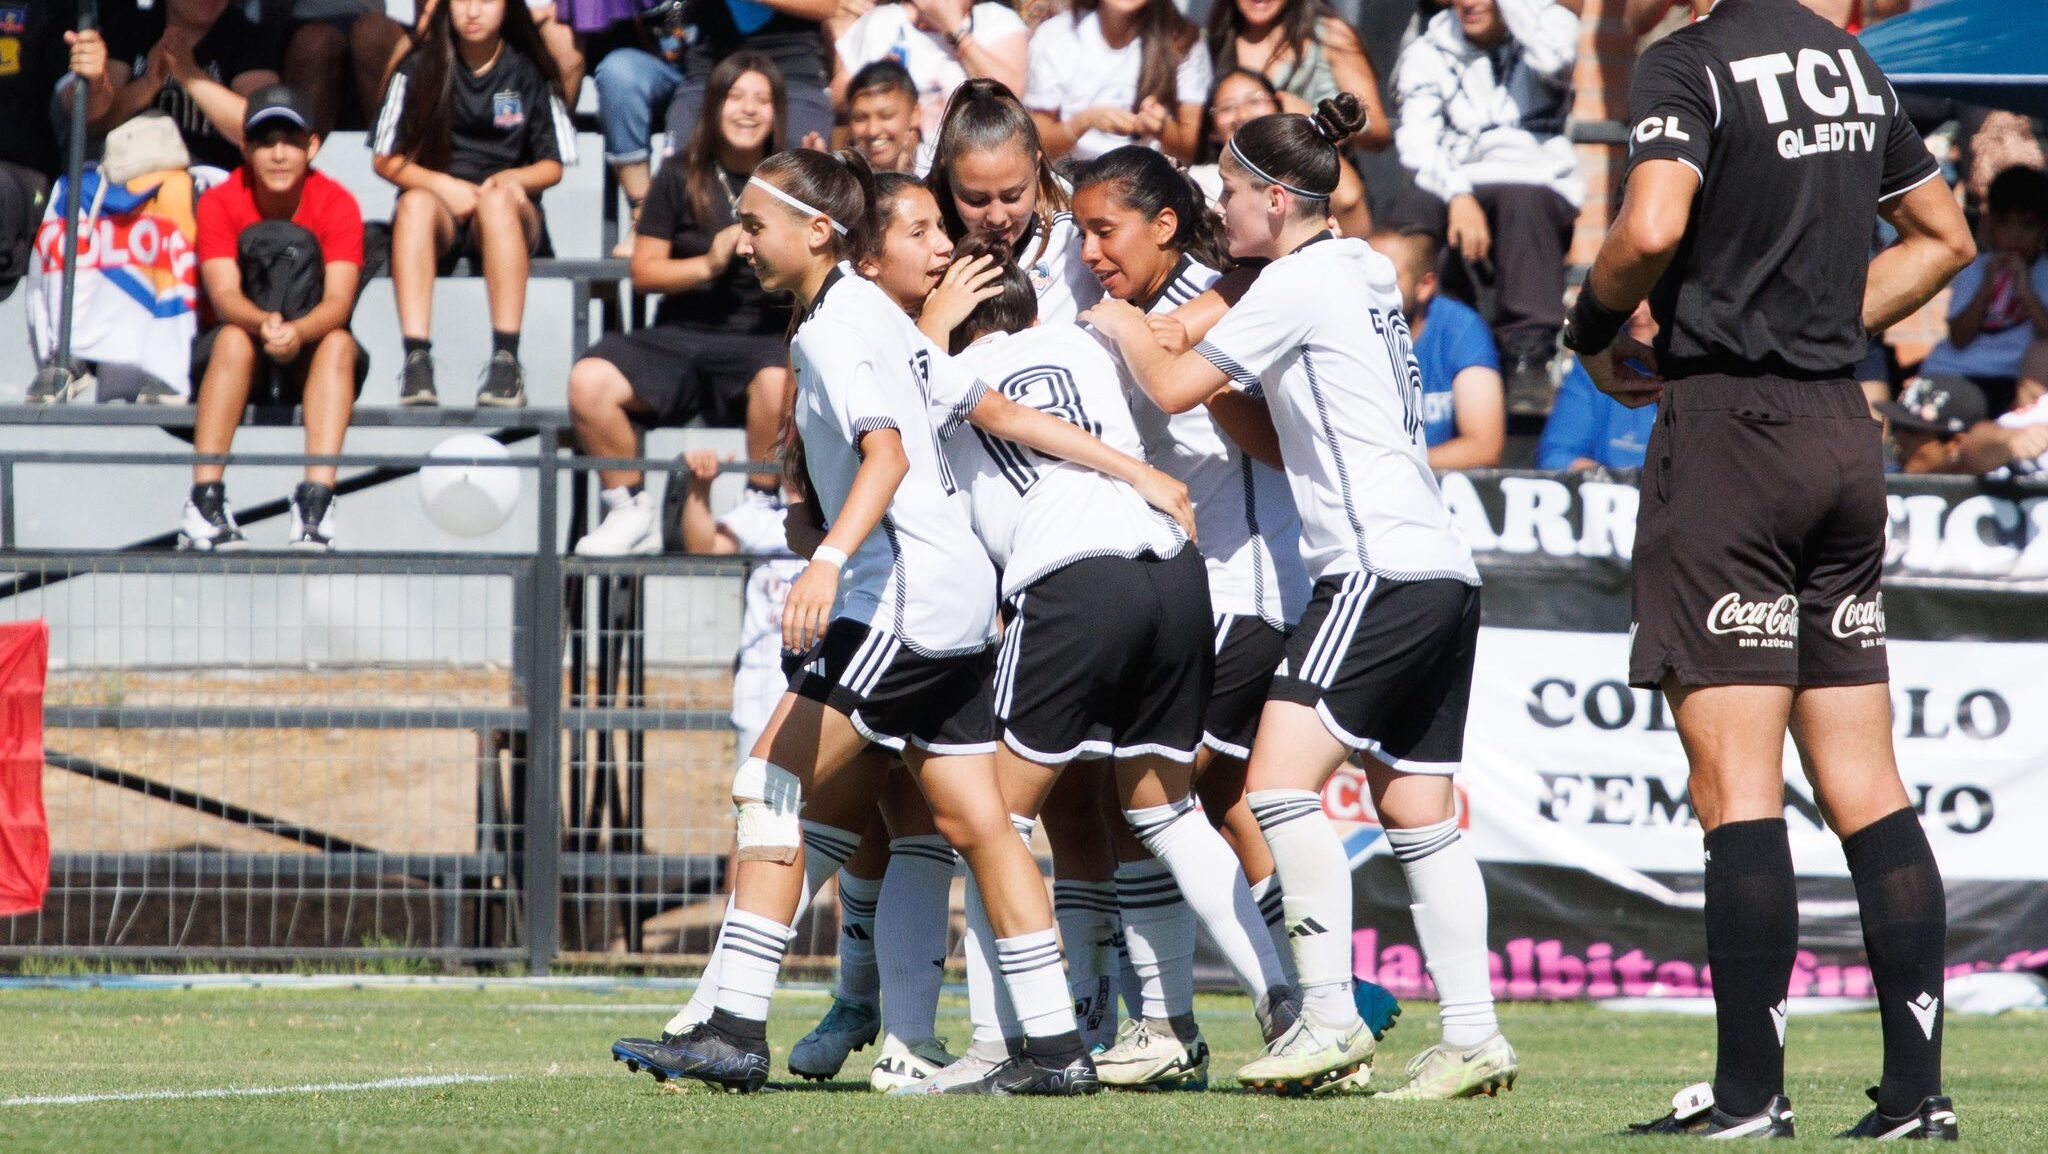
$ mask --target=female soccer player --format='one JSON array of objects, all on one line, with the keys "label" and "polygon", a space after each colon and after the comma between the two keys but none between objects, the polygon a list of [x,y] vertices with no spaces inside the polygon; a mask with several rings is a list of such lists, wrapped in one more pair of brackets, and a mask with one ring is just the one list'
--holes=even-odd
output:
[{"label": "female soccer player", "polygon": [[1274,858],[1305,1003],[1299,1022],[1237,1076],[1267,1091],[1304,1092],[1333,1088],[1371,1060],[1375,1043],[1351,998],[1351,889],[1347,857],[1322,812],[1319,789],[1352,752],[1366,753],[1372,798],[1411,887],[1419,935],[1443,1004],[1445,1039],[1412,1061],[1402,1097],[1450,1097],[1511,1086],[1516,1062],[1494,1019],[1486,943],[1485,893],[1475,861],[1459,840],[1452,777],[1458,767],[1479,621],[1479,580],[1469,552],[1451,524],[1422,447],[1419,384],[1391,265],[1358,239],[1335,239],[1325,230],[1328,198],[1338,182],[1338,143],[1355,133],[1364,114],[1355,98],[1340,93],[1311,118],[1281,113],[1240,128],[1224,160],[1226,230],[1233,257],[1272,260],[1249,291],[1192,351],[1176,354],[1159,344],[1140,309],[1112,299],[1084,317],[1118,342],[1140,387],[1167,413],[1186,413],[1225,387],[1264,392],[1302,521],[1302,558],[1316,586],[1274,679],[1251,753],[1246,796]]}]

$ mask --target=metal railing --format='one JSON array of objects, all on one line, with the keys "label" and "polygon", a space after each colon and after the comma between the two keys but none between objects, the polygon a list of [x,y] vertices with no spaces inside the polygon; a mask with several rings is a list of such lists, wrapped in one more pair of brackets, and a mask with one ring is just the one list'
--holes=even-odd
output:
[{"label": "metal railing", "polygon": [[[466,461],[408,453],[234,453],[233,465],[336,464],[343,494],[387,485],[429,464],[515,468],[534,475],[532,552],[365,550],[376,534],[359,530],[345,553],[174,553],[166,534],[114,549],[21,549],[15,534],[16,479],[26,469],[190,468],[192,452],[0,448],[0,620],[46,619],[53,633],[44,722],[53,881],[42,912],[0,921],[0,954],[305,962],[412,956],[451,965],[520,963],[541,974],[562,958],[693,956],[707,951],[724,885],[729,835],[731,660],[748,557],[583,558],[564,553],[592,521],[590,471],[602,466],[670,470],[672,460],[603,461],[566,455],[564,413],[360,409],[355,429],[475,428],[519,449],[510,459]],[[0,425],[190,426],[189,408],[0,408]],[[828,905],[795,951],[831,952]],[[242,522],[282,512],[257,505]]]}]

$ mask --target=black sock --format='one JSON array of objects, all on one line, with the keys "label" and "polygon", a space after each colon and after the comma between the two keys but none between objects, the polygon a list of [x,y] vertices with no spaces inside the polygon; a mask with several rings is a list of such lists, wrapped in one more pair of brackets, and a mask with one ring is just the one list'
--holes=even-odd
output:
[{"label": "black sock", "polygon": [[191,490],[191,498],[195,504],[204,499],[210,490],[221,492],[224,496],[224,483],[220,481],[203,483],[195,483]]},{"label": "black sock", "polygon": [[402,337],[403,352],[408,356],[415,352],[431,352],[431,339],[421,338]]},{"label": "black sock", "polygon": [[742,1041],[765,1042],[765,1023],[741,1017],[722,1009],[715,1009],[707,1025],[731,1037]]},{"label": "black sock", "polygon": [[750,475],[746,483],[746,488],[752,491],[762,493],[775,498],[779,493],[780,487],[776,482],[762,483],[756,480]]},{"label": "black sock", "polygon": [[1716,1104],[1729,1115],[1744,1116],[1758,1114],[1783,1087],[1785,1004],[1797,947],[1798,919],[1795,881],[1786,822],[1781,818],[1727,823],[1705,835],[1705,911],[1707,949],[1716,1004],[1717,1060],[1713,1087]]},{"label": "black sock", "polygon": [[492,334],[492,347],[493,353],[504,352],[516,357],[519,350],[520,332],[502,332],[494,330]]},{"label": "black sock", "polygon": [[1859,903],[1866,950],[1879,1000],[1884,1048],[1883,1074],[1876,1098],[1879,1111],[1898,1118],[1916,1112],[1923,1098],[1940,1093],[1946,922],[1945,894],[1935,858],[1916,813],[1906,807],[1843,839],[1843,847]]}]

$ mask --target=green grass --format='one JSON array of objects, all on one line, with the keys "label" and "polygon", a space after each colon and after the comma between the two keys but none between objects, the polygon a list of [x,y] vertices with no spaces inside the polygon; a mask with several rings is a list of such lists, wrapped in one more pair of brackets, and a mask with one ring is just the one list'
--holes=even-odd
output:
[{"label": "green grass", "polygon": [[[1508,1007],[1504,1022],[1522,1057],[1519,1088],[1500,1099],[1438,1104],[1273,1100],[1230,1090],[1227,1073],[1253,1054],[1255,1037],[1242,999],[1204,999],[1201,1016],[1217,1057],[1217,1089],[1205,1095],[1107,1095],[1085,1100],[884,1100],[855,1082],[751,1097],[665,1092],[608,1060],[607,1044],[617,1035],[658,1033],[664,1012],[633,1007],[664,999],[643,988],[608,994],[546,988],[449,989],[372,987],[334,990],[0,991],[0,1098],[360,1082],[405,1076],[488,1075],[503,1081],[368,1092],[0,1107],[0,1151],[15,1152],[296,1151],[398,1154],[433,1151],[780,1152],[1005,1150],[1041,1154],[1104,1150],[1202,1152],[1641,1149],[1608,1134],[1662,1110],[1672,1092],[1710,1071],[1710,1020],[1608,1013],[1584,1006]],[[1950,1020],[1948,1072],[1969,1146],[1982,1150],[2048,1148],[2048,1114],[2037,1097],[2048,1062],[2048,1030],[2039,1016]],[[1808,1147],[1856,1120],[1879,1061],[1874,1015],[1793,1020],[1790,1091]],[[1384,1043],[1378,1067],[1389,1075],[1434,1034],[1433,1006],[1415,1005]],[[780,1060],[824,1005],[816,996],[790,996],[779,1003],[771,1038]],[[965,1037],[961,1007],[948,1003],[941,1029]]]}]

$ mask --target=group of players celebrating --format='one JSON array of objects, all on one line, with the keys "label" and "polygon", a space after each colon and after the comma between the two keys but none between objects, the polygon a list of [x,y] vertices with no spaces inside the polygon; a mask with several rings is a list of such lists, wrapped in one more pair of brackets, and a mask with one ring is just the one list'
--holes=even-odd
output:
[{"label": "group of players celebrating", "polygon": [[[854,1051],[883,1036],[871,1084],[898,1093],[1088,1094],[1103,1087],[1204,1088],[1210,1056],[1193,1016],[1193,955],[1199,923],[1251,998],[1267,1049],[1236,1078],[1266,1093],[1330,1093],[1365,1084],[1391,1001],[1353,988],[1351,870],[1319,798],[1326,778],[1356,756],[1413,894],[1418,935],[1443,1004],[1443,1039],[1410,1062],[1395,1096],[1447,1099],[1511,1087],[1518,1065],[1493,1013],[1483,882],[1460,832],[1454,796],[1480,615],[1479,579],[1425,461],[1420,384],[1392,264],[1358,239],[1333,236],[1327,223],[1344,141],[1364,120],[1352,95],[1242,126],[1223,157],[1222,221],[1168,159],[1137,146],[1106,153],[1066,183],[1051,170],[1027,111],[1000,83],[971,81],[951,101],[929,180],[873,175],[858,154],[792,149],[760,163],[739,199],[740,251],[766,288],[794,294],[791,541],[810,561],[790,587],[781,623],[790,684],[736,775],[737,863],[734,888],[704,981],[659,1039],[621,1039],[612,1052],[633,1069],[750,1092],[770,1074],[764,1027],[783,956],[809,899],[866,842],[894,849],[882,884],[841,891],[848,918],[879,919],[873,963],[848,967],[831,1013],[789,1055],[794,1073],[830,1078]],[[971,1046],[956,1058],[933,1035],[954,852],[966,863]],[[1054,851],[1057,901],[1050,900],[1027,845],[1042,817]],[[1117,1029],[1117,988],[1134,1011]]]}]

